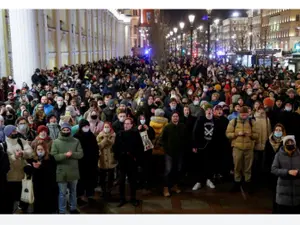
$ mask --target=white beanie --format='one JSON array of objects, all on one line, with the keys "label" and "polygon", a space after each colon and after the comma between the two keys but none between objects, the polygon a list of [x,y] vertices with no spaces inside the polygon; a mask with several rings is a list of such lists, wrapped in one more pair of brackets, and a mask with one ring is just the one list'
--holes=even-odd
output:
[{"label": "white beanie", "polygon": [[285,144],[288,140],[292,140],[296,146],[296,142],[295,137],[294,135],[288,135],[284,137],[283,138],[283,145],[285,145]]}]

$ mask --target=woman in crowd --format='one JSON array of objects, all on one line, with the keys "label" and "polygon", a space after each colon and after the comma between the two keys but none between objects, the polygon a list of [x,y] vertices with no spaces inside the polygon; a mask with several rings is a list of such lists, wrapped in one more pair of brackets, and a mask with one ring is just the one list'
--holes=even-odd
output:
[{"label": "woman in crowd", "polygon": [[300,172],[299,174],[300,166],[300,155],[299,150],[296,145],[295,135],[288,135],[283,138],[283,145],[275,156],[272,166],[272,173],[278,177],[276,191],[276,211],[273,213],[280,214],[299,214],[300,210]]},{"label": "woman in crowd", "polygon": [[77,196],[79,197],[78,202],[81,203],[88,202],[86,201],[92,202],[94,197],[94,189],[96,188],[97,180],[97,167],[98,151],[98,147],[95,135],[91,132],[90,128],[90,124],[86,119],[82,119],[79,124],[79,131],[73,136],[79,140],[83,150],[83,157],[78,161],[80,178],[77,185]]},{"label": "woman in crowd", "polygon": [[31,142],[31,145],[32,149],[36,149],[37,144],[46,143],[46,144],[48,148],[48,152],[52,151],[51,150],[52,140],[50,136],[48,136],[49,131],[47,127],[43,125],[42,125],[38,127],[37,131],[37,135],[35,139]]},{"label": "woman in crowd", "polygon": [[90,116],[88,120],[90,124],[90,129],[92,133],[96,136],[98,135],[103,128],[104,122],[99,119],[99,115],[97,111],[96,110],[92,110]]},{"label": "woman in crowd", "polygon": [[[110,197],[110,193],[113,186],[114,172],[115,167],[116,169],[117,163],[114,158],[114,154],[112,148],[115,141],[115,139],[116,135],[109,122],[105,122],[102,130],[97,137],[97,141],[99,148],[99,154],[98,167],[100,171],[100,184],[104,198]],[[107,181],[106,183],[106,179],[107,177]]]},{"label": "woman in crowd", "polygon": [[[146,142],[144,138],[142,138],[145,149],[144,153],[143,164],[143,175],[144,189],[149,190],[152,186],[152,175],[153,171],[152,168],[153,163],[152,160],[153,146],[152,142],[155,138],[155,134],[154,129],[150,126],[146,125],[146,120],[144,115],[140,115],[138,124],[137,128],[140,133],[141,135],[141,133],[146,131],[147,133],[148,139]],[[147,141],[151,141],[148,144]]]},{"label": "woman in crowd", "polygon": [[53,156],[49,152],[49,148],[46,142],[42,142],[35,145],[32,159],[28,160],[28,163],[31,165],[25,167],[24,170],[29,176],[32,176],[33,183],[34,197],[34,214],[53,214],[57,212],[58,201],[58,187],[56,181],[56,162]]}]

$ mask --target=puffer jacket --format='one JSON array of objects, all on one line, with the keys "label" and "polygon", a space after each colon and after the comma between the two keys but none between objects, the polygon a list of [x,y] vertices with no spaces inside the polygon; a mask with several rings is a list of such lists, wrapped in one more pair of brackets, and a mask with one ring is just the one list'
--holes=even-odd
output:
[{"label": "puffer jacket", "polygon": [[151,126],[154,130],[155,134],[155,138],[153,142],[154,147],[153,152],[153,154],[163,154],[164,152],[163,148],[160,146],[159,141],[160,135],[161,135],[164,128],[168,123],[168,119],[163,117],[153,116],[150,120],[150,128]]},{"label": "puffer jacket", "polygon": [[258,135],[258,139],[257,140],[255,143],[255,148],[253,149],[263,151],[265,148],[266,142],[268,139],[271,133],[271,126],[269,118],[267,118],[265,113],[261,114],[257,112],[254,114],[255,120],[255,127]]},{"label": "puffer jacket", "polygon": [[271,172],[278,177],[276,191],[276,203],[280,205],[289,206],[300,206],[300,174],[299,171],[296,177],[287,174],[289,170],[296,170],[300,171],[300,154],[298,149],[290,156],[285,152],[282,146],[278,153],[276,154],[272,165]]},{"label": "puffer jacket", "polygon": [[17,150],[22,150],[22,149],[17,139],[6,138],[7,148],[7,152],[10,164],[10,169],[7,175],[7,179],[8,181],[17,182],[21,182],[24,177],[24,168],[27,164],[26,159],[30,159],[32,156],[33,151],[28,142],[23,139],[19,139],[22,141],[24,152],[23,157],[19,158],[16,158],[16,154]]},{"label": "puffer jacket", "polygon": [[101,169],[111,169],[116,167],[117,163],[115,159],[114,158],[114,154],[112,148],[113,145],[115,141],[115,137],[116,137],[115,133],[111,134],[112,133],[107,134],[102,131],[99,134],[97,137],[97,141],[99,148],[99,154],[98,167]]},{"label": "puffer jacket", "polygon": [[[82,158],[83,156],[83,150],[82,148],[79,140],[71,136],[67,137],[63,137],[60,133],[58,139],[54,140],[52,144],[51,151],[51,153],[54,157],[57,163],[57,164],[56,176],[57,182],[68,182],[77,180],[80,178],[79,171],[78,160]],[[72,151],[72,155],[69,159],[65,155],[69,150]]]},{"label": "puffer jacket", "polygon": [[[228,125],[226,132],[226,137],[227,135],[228,139],[232,140],[231,146],[238,149],[243,150],[253,150],[254,146],[254,140],[255,142],[258,138],[258,134],[257,134],[254,121],[252,121],[252,128],[249,121],[245,121],[245,122],[238,117],[236,122],[236,126],[234,128],[235,120],[236,119],[231,120],[229,124]],[[248,132],[251,134],[248,136],[238,136],[239,131],[240,132]]]},{"label": "puffer jacket", "polygon": [[53,141],[54,140],[57,139],[59,135],[60,131],[59,125],[57,124],[49,124],[48,122],[47,126],[49,130],[49,135]]}]

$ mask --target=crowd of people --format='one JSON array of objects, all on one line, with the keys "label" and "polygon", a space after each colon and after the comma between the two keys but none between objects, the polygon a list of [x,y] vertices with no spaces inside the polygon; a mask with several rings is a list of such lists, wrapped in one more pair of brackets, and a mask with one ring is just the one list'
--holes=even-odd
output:
[{"label": "crowd of people", "polygon": [[33,213],[42,214],[66,213],[79,214],[78,205],[87,204],[94,202],[95,191],[101,191],[104,200],[109,202],[113,187],[119,186],[119,208],[127,203],[126,196],[126,180],[128,180],[130,191],[130,203],[134,206],[138,206],[140,202],[136,197],[137,188],[150,190],[156,186],[158,177],[153,160],[154,155],[164,157],[163,186],[161,193],[166,197],[181,193],[180,182],[188,176],[195,182],[194,186],[189,188],[195,191],[206,186],[212,189],[216,188],[216,180],[233,176],[231,192],[245,191],[251,194],[265,183],[273,195],[273,213],[300,213],[300,156],[298,147],[300,143],[300,72],[295,73],[277,64],[272,68],[254,66],[250,68],[214,60],[169,57],[163,70],[157,62],[146,58],[133,57],[129,56],[79,65],[65,66],[59,69],[47,70],[36,69],[32,77],[32,86],[25,84],[17,88],[12,76],[2,78],[0,93],[0,213],[12,214],[18,209],[27,214],[30,203],[22,198],[23,191],[22,182],[26,179],[32,179],[34,198]]}]

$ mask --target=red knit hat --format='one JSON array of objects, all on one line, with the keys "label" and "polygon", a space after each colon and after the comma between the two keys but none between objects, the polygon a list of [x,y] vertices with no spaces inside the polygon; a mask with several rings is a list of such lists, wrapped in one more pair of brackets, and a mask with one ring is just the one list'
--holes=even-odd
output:
[{"label": "red knit hat", "polygon": [[229,91],[230,90],[230,86],[231,85],[227,84],[224,86],[224,90],[228,90]]},{"label": "red knit hat", "polygon": [[268,97],[264,99],[263,104],[264,106],[273,107],[275,102],[274,103],[274,99],[273,101],[270,97]]},{"label": "red knit hat", "polygon": [[40,134],[40,132],[45,131],[47,134],[48,132],[48,128],[46,126],[42,125],[40,125],[37,130],[37,133]]}]

